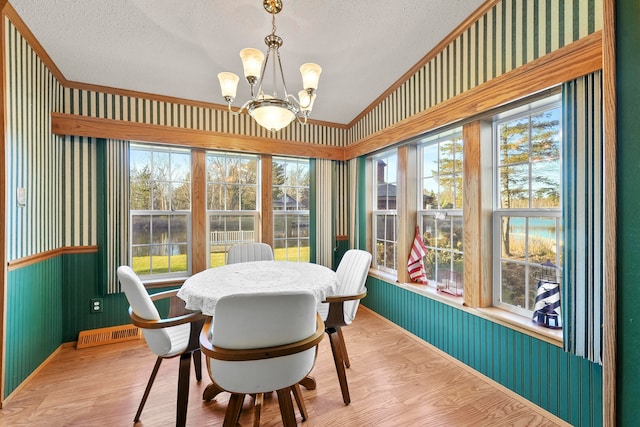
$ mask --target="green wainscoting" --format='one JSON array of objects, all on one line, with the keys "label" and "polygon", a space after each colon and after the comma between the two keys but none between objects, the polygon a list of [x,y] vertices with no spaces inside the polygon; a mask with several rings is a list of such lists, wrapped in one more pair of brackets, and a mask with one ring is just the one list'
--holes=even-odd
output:
[{"label": "green wainscoting", "polygon": [[63,329],[62,324],[63,313],[61,269],[62,265],[60,256],[7,272],[6,304],[7,310],[6,324],[5,385],[5,398],[12,392],[59,347],[62,342]]},{"label": "green wainscoting", "polygon": [[367,307],[495,381],[510,389],[544,409],[575,426],[602,426],[602,367],[565,352],[561,348],[469,313],[465,311],[370,276],[367,281],[368,296],[361,302]]}]

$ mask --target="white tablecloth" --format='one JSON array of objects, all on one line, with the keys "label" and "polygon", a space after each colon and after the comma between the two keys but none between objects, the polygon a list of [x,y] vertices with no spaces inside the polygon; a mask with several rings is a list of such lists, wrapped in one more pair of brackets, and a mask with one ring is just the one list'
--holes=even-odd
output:
[{"label": "white tablecloth", "polygon": [[335,294],[338,284],[336,273],[328,268],[320,265],[302,262],[270,261],[258,261],[254,262],[237,263],[209,269],[196,274],[186,280],[177,295],[186,302],[186,308],[192,310],[198,310],[207,315],[214,316],[216,302],[223,296],[237,294],[294,291],[307,291],[314,294],[318,302],[323,301],[327,296]]}]

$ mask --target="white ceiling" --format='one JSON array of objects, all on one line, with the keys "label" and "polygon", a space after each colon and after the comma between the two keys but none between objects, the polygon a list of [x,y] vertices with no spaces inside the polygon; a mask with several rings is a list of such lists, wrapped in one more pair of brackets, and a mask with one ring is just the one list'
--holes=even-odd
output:
[{"label": "white ceiling", "polygon": [[[263,40],[271,31],[271,16],[263,8],[260,0],[8,0],[45,49],[67,80],[207,102],[224,104],[216,75],[222,71],[232,71],[242,77],[234,105],[239,106],[249,98],[248,86],[244,80],[238,51],[247,46],[267,51]],[[300,64],[315,61],[323,67],[312,118],[335,123],[348,124],[482,4],[483,0],[284,0],[283,10],[276,17],[277,34],[285,40],[280,51],[288,92],[296,93],[301,87]]]}]

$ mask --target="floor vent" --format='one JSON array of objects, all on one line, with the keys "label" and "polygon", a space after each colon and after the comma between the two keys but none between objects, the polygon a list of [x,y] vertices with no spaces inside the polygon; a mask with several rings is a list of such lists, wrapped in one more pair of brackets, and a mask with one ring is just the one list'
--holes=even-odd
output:
[{"label": "floor vent", "polygon": [[141,337],[141,330],[137,327],[133,325],[121,325],[118,326],[82,331],[79,334],[76,348],[78,349],[126,341],[138,339]]}]

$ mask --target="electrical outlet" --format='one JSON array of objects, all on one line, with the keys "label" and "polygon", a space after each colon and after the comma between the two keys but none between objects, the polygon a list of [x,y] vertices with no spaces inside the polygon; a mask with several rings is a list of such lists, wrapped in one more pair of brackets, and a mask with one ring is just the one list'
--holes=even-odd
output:
[{"label": "electrical outlet", "polygon": [[92,298],[91,301],[91,313],[101,313],[102,311],[102,305],[103,301],[102,298]]}]

